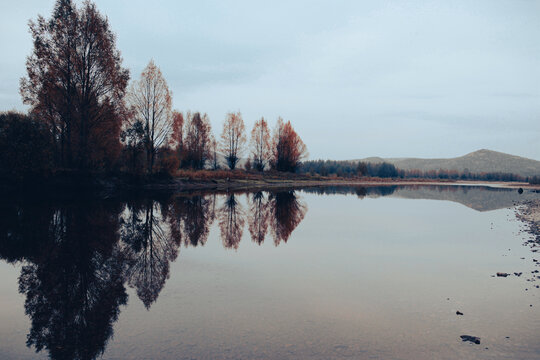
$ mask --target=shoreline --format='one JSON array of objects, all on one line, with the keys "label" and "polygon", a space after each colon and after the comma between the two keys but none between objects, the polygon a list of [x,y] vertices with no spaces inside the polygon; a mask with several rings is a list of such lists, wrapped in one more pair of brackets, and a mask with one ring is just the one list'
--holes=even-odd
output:
[{"label": "shoreline", "polygon": [[496,182],[453,180],[407,179],[378,179],[374,178],[362,179],[289,179],[265,178],[256,180],[250,179],[233,179],[191,180],[173,179],[168,183],[154,183],[143,185],[141,189],[148,190],[166,190],[179,191],[202,190],[229,190],[272,188],[294,188],[328,186],[343,186],[364,187],[387,186],[476,186],[496,188],[540,190],[540,185],[534,185],[523,182]]},{"label": "shoreline", "polygon": [[516,210],[516,217],[523,223],[528,227],[524,231],[528,233],[533,236],[534,239],[527,240],[527,242],[532,248],[536,248],[540,247],[540,200],[530,200],[522,203]]},{"label": "shoreline", "polygon": [[523,182],[513,182],[495,181],[491,182],[468,180],[399,179],[385,178],[360,178],[352,179],[314,178],[293,174],[279,177],[274,174],[267,176],[248,174],[233,174],[234,178],[226,177],[181,177],[145,179],[135,179],[123,177],[62,177],[39,180],[34,180],[30,182],[0,182],[0,192],[13,195],[22,194],[33,194],[45,192],[51,193],[98,192],[105,192],[111,194],[118,192],[158,192],[163,191],[170,192],[209,191],[252,190],[286,188],[292,189],[297,188],[333,186],[367,187],[388,186],[462,186],[533,190],[540,190],[540,185],[535,185]]}]

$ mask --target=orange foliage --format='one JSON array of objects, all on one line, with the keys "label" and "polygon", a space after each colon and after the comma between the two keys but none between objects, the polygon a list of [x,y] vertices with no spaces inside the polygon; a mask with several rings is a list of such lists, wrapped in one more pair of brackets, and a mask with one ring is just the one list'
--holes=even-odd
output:
[{"label": "orange foliage", "polygon": [[290,122],[284,123],[282,118],[278,118],[278,120],[274,134],[272,144],[272,155],[271,164],[273,168],[279,171],[283,171],[294,172],[299,167],[301,160],[307,157],[307,148],[293,128]]}]

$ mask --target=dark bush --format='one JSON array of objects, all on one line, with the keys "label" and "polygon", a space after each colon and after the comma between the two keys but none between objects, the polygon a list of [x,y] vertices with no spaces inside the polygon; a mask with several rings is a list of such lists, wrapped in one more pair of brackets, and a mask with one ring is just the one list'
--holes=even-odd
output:
[{"label": "dark bush", "polygon": [[48,175],[52,169],[53,157],[53,146],[51,133],[46,126],[27,115],[15,112],[8,112],[6,113],[0,113],[0,176],[14,180],[31,179],[36,176],[40,177]]}]

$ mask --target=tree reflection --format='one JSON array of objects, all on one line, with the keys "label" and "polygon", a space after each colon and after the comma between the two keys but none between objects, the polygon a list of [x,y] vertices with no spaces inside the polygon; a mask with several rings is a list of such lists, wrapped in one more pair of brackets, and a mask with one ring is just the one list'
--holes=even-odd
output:
[{"label": "tree reflection", "polygon": [[[29,263],[22,268],[19,280],[19,291],[26,295],[25,310],[31,321],[31,328],[27,338],[27,345],[35,347],[36,351],[47,349],[52,359],[92,359],[102,354],[113,331],[112,325],[118,318],[120,305],[126,304],[127,298],[122,278],[123,268],[122,255],[117,241],[118,221],[118,206],[105,203],[97,204],[92,203],[74,207],[68,206],[56,209],[50,219],[49,231],[41,233],[39,251],[29,252],[25,258]],[[24,237],[24,232],[16,235]],[[38,240],[33,238],[26,241]]]},{"label": "tree reflection", "polygon": [[[19,291],[25,295],[25,311],[32,322],[26,343],[37,351],[46,350],[52,359],[93,359],[101,355],[113,333],[113,324],[119,318],[120,306],[127,303],[126,284],[136,289],[136,293],[147,309],[157,300],[170,274],[170,265],[178,256],[180,245],[191,246],[206,245],[214,218],[218,217],[221,239],[225,248],[238,249],[247,217],[237,195],[231,193],[224,196],[195,194],[190,196],[164,197],[158,200],[132,198],[128,201],[110,200],[84,200],[66,202],[28,201],[5,202],[0,204],[0,257],[11,263],[23,262],[19,283]],[[286,241],[305,215],[307,207],[299,201],[294,191],[268,193],[259,192],[248,195],[249,215],[247,219],[251,236],[254,242],[262,245],[270,226],[275,245]],[[216,206],[219,196],[225,198],[221,206]]]},{"label": "tree reflection", "polygon": [[270,211],[268,200],[264,195],[265,194],[261,191],[251,194],[250,213],[251,215],[248,220],[249,226],[249,230],[251,237],[253,241],[260,245],[263,243],[266,236],[269,221]]},{"label": "tree reflection", "polygon": [[203,246],[207,241],[211,225],[215,216],[215,194],[212,198],[201,195],[190,196],[180,197],[174,200],[170,207],[168,215],[168,220],[171,225],[171,230],[177,239],[183,238],[183,242],[186,247],[191,245],[195,247],[199,245]]},{"label": "tree reflection", "polygon": [[128,266],[126,273],[128,284],[136,289],[137,294],[147,309],[155,302],[169,277],[170,269],[170,262],[174,261],[178,255],[178,248],[180,244],[180,238],[175,238],[164,220],[163,210],[167,208],[167,204],[161,204],[150,199],[139,202],[129,202],[121,218],[122,227],[121,234],[122,242],[126,244],[124,253],[127,260]]},{"label": "tree reflection", "polygon": [[286,243],[291,234],[303,219],[307,210],[307,206],[299,201],[294,190],[286,191],[272,193],[270,196],[271,216],[270,222],[275,245],[278,246],[282,241]]},{"label": "tree reflection", "polygon": [[227,197],[223,205],[219,210],[219,225],[223,244],[225,248],[229,248],[238,249],[242,236],[245,220],[242,207],[238,202],[234,194],[227,195]]}]

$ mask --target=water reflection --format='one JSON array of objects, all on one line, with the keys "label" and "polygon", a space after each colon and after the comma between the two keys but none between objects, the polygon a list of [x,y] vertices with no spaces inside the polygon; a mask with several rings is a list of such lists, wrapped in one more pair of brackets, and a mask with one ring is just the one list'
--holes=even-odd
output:
[{"label": "water reflection", "polygon": [[124,265],[122,252],[118,242],[119,215],[120,209],[119,204],[101,203],[89,203],[82,206],[62,206],[51,209],[43,209],[50,219],[45,226],[44,217],[40,217],[39,233],[26,238],[27,231],[37,231],[29,217],[34,211],[26,212],[26,208],[19,207],[10,215],[26,225],[26,229],[3,229],[2,241],[7,240],[6,248],[21,239],[29,249],[17,254],[17,259],[25,260],[19,279],[19,291],[26,296],[25,311],[31,321],[31,328],[27,338],[27,345],[35,347],[36,351],[47,350],[53,359],[92,359],[102,354],[113,331],[112,325],[118,318],[120,305],[126,304],[127,298],[123,279]]},{"label": "water reflection", "polygon": [[252,215],[249,220],[249,230],[252,240],[256,243],[260,245],[264,242],[268,229],[270,212],[270,204],[268,203],[268,199],[262,191],[259,191],[248,196],[250,203],[250,212]]},{"label": "water reflection", "polygon": [[322,195],[355,195],[362,199],[366,197],[375,198],[383,196],[410,199],[443,200],[456,202],[478,211],[489,211],[513,206],[520,202],[537,198],[538,194],[533,190],[527,189],[521,193],[516,189],[476,186],[442,185],[414,185],[400,186],[391,185],[387,186],[375,186],[371,187],[353,186],[332,186],[302,189],[304,192]]},{"label": "water reflection", "polygon": [[[253,243],[263,245],[267,239],[271,239],[269,246],[278,246],[288,241],[306,215],[308,208],[297,191],[263,191],[248,193],[169,195],[153,198],[130,197],[126,200],[30,201],[20,200],[0,203],[0,257],[8,262],[22,264],[18,290],[25,296],[25,311],[31,322],[26,344],[38,351],[46,350],[52,359],[91,359],[101,356],[113,334],[113,327],[122,308],[128,301],[127,289],[131,287],[147,310],[156,303],[170,276],[171,263],[178,260],[182,247],[201,247],[207,244],[211,231],[218,231],[224,249],[238,250],[246,227]],[[405,187],[385,186],[381,187],[332,187],[304,189],[305,192],[321,194],[351,194],[361,199],[385,196],[416,199],[434,199],[455,201],[481,211],[511,206],[516,202],[536,194],[529,191],[519,194],[516,190],[449,186],[427,186]]]},{"label": "water reflection", "polygon": [[170,275],[170,264],[177,259],[182,243],[186,247],[204,246],[208,239],[212,223],[217,219],[223,246],[228,249],[238,249],[246,222],[253,241],[263,244],[270,226],[275,246],[288,240],[292,232],[303,219],[307,209],[294,191],[280,192],[262,192],[247,194],[249,213],[245,211],[240,201],[241,194],[172,196],[159,199],[135,198],[127,201],[111,200],[88,200],[75,202],[19,201],[0,205],[0,257],[9,263],[23,263],[19,281],[19,292],[25,295],[25,311],[32,323],[27,339],[27,347],[34,347],[36,351],[46,350],[52,359],[93,359],[101,355],[113,333],[113,325],[118,318],[121,305],[127,304],[126,286],[134,288],[138,297],[147,309],[156,302]]},{"label": "water reflection", "polygon": [[271,193],[269,201],[271,212],[270,224],[273,233],[274,243],[277,247],[282,241],[286,243],[293,231],[303,219],[307,210],[307,206],[299,201],[294,191],[287,191],[285,192]]},{"label": "water reflection", "polygon": [[122,225],[120,235],[126,267],[126,279],[130,287],[135,288],[139,297],[147,309],[155,302],[169,275],[170,262],[174,261],[178,255],[178,249],[180,245],[180,237],[175,237],[176,233],[172,232],[164,214],[167,209],[167,204],[157,202],[150,199],[128,202],[120,218]]},{"label": "water reflection", "polygon": [[230,249],[238,249],[239,244],[242,236],[245,222],[245,215],[242,207],[237,200],[235,194],[229,194],[227,197],[223,205],[219,210],[219,215],[218,215],[221,237],[224,247]]}]

